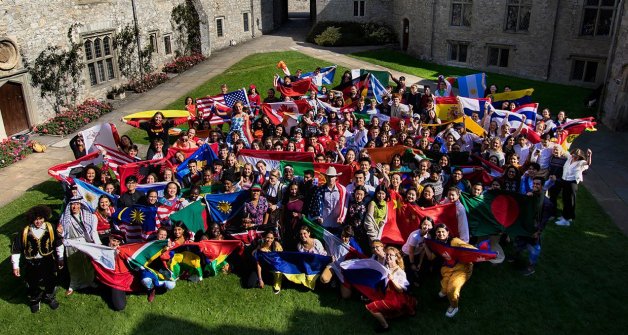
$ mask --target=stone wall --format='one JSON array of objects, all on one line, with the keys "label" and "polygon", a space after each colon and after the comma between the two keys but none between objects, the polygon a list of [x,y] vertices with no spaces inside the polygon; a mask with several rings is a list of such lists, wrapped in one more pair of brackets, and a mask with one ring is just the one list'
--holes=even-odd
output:
[{"label": "stone wall", "polygon": [[[40,90],[30,87],[30,80],[22,58],[33,62],[47,46],[58,46],[66,49],[68,45],[67,32],[71,25],[78,24],[73,41],[82,44],[89,38],[110,32],[112,37],[125,26],[134,24],[132,1],[126,0],[47,0],[43,1],[15,0],[10,2],[0,2],[0,13],[3,13],[0,22],[0,40],[4,40],[7,45],[15,45],[19,53],[17,64],[10,67],[0,67],[0,86],[9,81],[22,84],[24,96],[28,111],[28,122],[32,126],[40,123],[55,115],[51,105],[40,97]],[[212,51],[224,48],[230,45],[242,43],[274,28],[273,14],[277,9],[278,0],[191,0],[199,15],[202,49],[204,56],[210,56]],[[174,58],[178,36],[171,22],[171,14],[174,7],[186,0],[135,0],[137,17],[142,47],[148,45],[151,34],[155,37],[157,50],[152,54],[153,64],[158,70],[165,63]],[[79,100],[91,97],[103,99],[112,86],[118,86],[126,82],[117,68],[117,53],[114,51],[115,73],[117,78],[91,86],[89,78],[89,71],[86,66],[83,76],[84,82],[80,93]],[[217,37],[216,18],[223,18],[223,37]],[[171,54],[166,54],[164,37],[170,36],[172,49]],[[0,138],[6,137],[0,116]],[[248,14],[248,32],[244,27],[244,13]]]},{"label": "stone wall", "polygon": [[309,13],[310,9],[310,1],[317,1],[315,0],[287,0],[288,2],[288,11],[291,12],[305,12]]},{"label": "stone wall", "polygon": [[317,21],[344,21],[367,22],[389,22],[391,19],[393,0],[364,0],[364,16],[354,16],[354,1],[348,0],[315,0],[317,13],[316,18]]},{"label": "stone wall", "polygon": [[624,131],[628,130],[628,18],[628,2],[624,2],[623,14],[615,42],[614,50],[611,50],[609,57],[610,65],[610,71],[606,88],[604,104],[603,105],[603,122],[613,130]]}]

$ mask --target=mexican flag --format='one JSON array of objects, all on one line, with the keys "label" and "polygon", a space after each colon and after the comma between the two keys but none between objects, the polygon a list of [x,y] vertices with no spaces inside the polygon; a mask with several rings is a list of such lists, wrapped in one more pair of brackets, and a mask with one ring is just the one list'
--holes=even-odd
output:
[{"label": "mexican flag", "polygon": [[324,174],[329,167],[334,167],[338,173],[342,173],[342,175],[338,176],[338,181],[341,185],[345,186],[351,183],[353,172],[352,168],[347,165],[324,163],[298,162],[292,161],[280,161],[280,171],[284,171],[284,168],[289,165],[293,167],[296,176],[303,176],[306,170],[315,170],[315,177],[318,181],[318,185],[322,185],[326,183],[326,178]]},{"label": "mexican flag", "polygon": [[482,236],[495,234],[505,232],[512,236],[531,236],[535,231],[535,201],[539,198],[505,191],[488,191],[484,196],[474,197],[462,192],[460,200],[466,209],[470,234],[474,236]]}]

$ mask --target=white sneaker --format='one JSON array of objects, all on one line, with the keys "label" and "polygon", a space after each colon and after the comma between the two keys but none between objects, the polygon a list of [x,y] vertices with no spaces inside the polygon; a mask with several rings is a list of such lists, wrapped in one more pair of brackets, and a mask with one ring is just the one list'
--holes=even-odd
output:
[{"label": "white sneaker", "polygon": [[438,295],[440,298],[445,298],[447,295],[441,291],[440,292],[439,290]]},{"label": "white sneaker", "polygon": [[554,223],[558,226],[565,226],[569,225],[568,221],[562,217],[560,218]]},{"label": "white sneaker", "polygon": [[454,317],[457,313],[458,313],[459,309],[458,307],[452,308],[454,307],[449,307],[446,312],[446,316],[450,318]]}]

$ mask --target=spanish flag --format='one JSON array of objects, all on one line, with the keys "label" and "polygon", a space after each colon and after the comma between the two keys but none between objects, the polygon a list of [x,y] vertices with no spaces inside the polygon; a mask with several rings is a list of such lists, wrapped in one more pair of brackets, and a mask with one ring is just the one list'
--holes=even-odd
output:
[{"label": "spanish flag", "polygon": [[436,114],[438,118],[442,121],[446,121],[450,120],[454,118],[459,108],[459,105],[456,97],[435,97],[434,100],[434,105]]}]

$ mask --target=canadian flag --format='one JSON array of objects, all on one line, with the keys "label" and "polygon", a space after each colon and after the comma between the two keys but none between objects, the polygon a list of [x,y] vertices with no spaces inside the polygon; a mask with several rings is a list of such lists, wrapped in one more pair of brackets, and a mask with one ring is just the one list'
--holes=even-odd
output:
[{"label": "canadian flag", "polygon": [[274,125],[278,125],[283,123],[286,119],[291,117],[306,113],[311,107],[307,100],[297,100],[293,101],[272,103],[262,103],[261,107],[264,114],[268,116],[271,121]]}]

